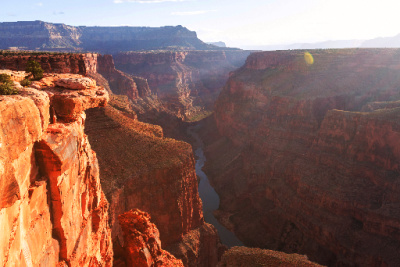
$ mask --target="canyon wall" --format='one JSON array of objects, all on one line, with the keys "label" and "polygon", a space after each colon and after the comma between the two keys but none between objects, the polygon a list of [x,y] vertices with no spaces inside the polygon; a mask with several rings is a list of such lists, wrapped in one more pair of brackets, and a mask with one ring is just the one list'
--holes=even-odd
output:
[{"label": "canyon wall", "polygon": [[243,67],[233,73],[217,100],[215,110],[215,121],[220,137],[208,129],[212,137],[203,136],[208,143],[206,151],[207,158],[206,171],[221,199],[220,208],[216,214],[227,227],[233,230],[246,245],[308,255],[311,260],[332,266],[396,266],[400,264],[397,248],[400,244],[400,228],[398,179],[400,171],[400,111],[398,103],[400,96],[400,54],[398,49],[347,49],[333,50],[293,51],[264,52],[251,54]]},{"label": "canyon wall", "polygon": [[69,73],[87,75],[87,74],[96,72],[97,66],[97,54],[87,53],[83,54],[61,53],[31,53],[27,52],[17,53],[8,52],[4,53],[0,53],[0,69],[6,69],[18,71],[24,71],[29,60],[37,61],[45,72],[52,73]]},{"label": "canyon wall", "polygon": [[98,156],[101,169],[100,174],[103,188],[110,203],[110,214],[114,247],[116,259],[120,256],[124,243],[122,230],[118,223],[118,215],[133,209],[138,209],[148,212],[160,231],[160,239],[164,248],[183,261],[186,266],[215,266],[220,255],[218,247],[220,246],[218,235],[215,229],[210,225],[204,223],[201,201],[198,194],[197,178],[195,173],[193,152],[189,144],[164,137],[161,127],[140,122],[121,111],[109,106],[104,108],[89,111],[85,129],[91,143]]},{"label": "canyon wall", "polygon": [[[1,226],[0,265],[5,266],[90,266],[111,266],[113,257],[111,237],[111,230],[108,224],[108,203],[100,185],[98,161],[84,133],[85,109],[102,106],[108,102],[108,94],[104,89],[87,82],[86,78],[76,75],[54,75],[45,76],[46,82],[36,82],[35,88],[20,88],[19,94],[14,96],[0,96],[0,189],[2,193],[0,199],[0,218]],[[86,88],[81,90],[71,90],[54,86],[56,81],[64,81],[64,87],[72,88],[80,84]]]},{"label": "canyon wall", "polygon": [[150,94],[150,90],[146,80],[142,78],[130,76],[123,72],[118,70],[115,68],[113,59],[111,55],[99,55],[97,58],[97,72],[107,79],[111,90],[114,94],[121,95],[126,95],[132,100],[136,99],[140,97],[142,98],[147,96]]},{"label": "canyon wall", "polygon": [[230,72],[242,65],[249,52],[245,51],[182,51],[178,52],[166,51],[149,51],[147,52],[129,52],[119,53],[114,56],[115,63],[118,69],[130,74],[146,78],[153,94],[156,94],[161,101],[163,101],[166,109],[171,111],[179,117],[187,119],[193,116],[203,109],[212,109],[214,102],[223,86],[228,78]]}]

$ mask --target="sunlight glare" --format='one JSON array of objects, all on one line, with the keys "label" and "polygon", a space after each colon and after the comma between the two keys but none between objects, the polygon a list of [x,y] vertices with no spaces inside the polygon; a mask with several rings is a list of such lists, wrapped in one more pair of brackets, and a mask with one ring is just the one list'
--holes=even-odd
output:
[{"label": "sunlight glare", "polygon": [[308,65],[312,65],[314,63],[314,59],[311,53],[307,52],[304,53],[304,58],[307,64]]}]

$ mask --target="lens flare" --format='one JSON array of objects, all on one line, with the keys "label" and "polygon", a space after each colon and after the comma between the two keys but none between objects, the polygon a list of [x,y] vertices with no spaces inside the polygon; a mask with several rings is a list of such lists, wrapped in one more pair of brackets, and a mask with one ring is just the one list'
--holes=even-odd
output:
[{"label": "lens flare", "polygon": [[314,59],[311,53],[307,52],[305,52],[304,55],[305,63],[306,61],[307,65],[312,65],[314,63]]}]

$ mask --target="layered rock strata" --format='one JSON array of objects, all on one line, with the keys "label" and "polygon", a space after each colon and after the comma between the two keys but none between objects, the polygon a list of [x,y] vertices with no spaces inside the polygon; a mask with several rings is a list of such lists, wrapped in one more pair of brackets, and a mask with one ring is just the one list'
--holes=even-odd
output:
[{"label": "layered rock strata", "polygon": [[[151,51],[147,52],[130,52],[120,53],[114,56],[116,66],[123,71],[130,74],[146,78],[153,94],[157,95],[159,99],[163,101],[166,108],[171,111],[179,117],[186,119],[192,117],[202,109],[211,109],[214,102],[220,90],[228,78],[230,72],[243,64],[245,57],[250,53],[246,51],[182,51],[178,52],[164,51]],[[238,54],[235,58],[234,54]]]},{"label": "layered rock strata", "polygon": [[[110,228],[108,224],[108,203],[101,188],[96,154],[92,150],[84,131],[85,109],[105,105],[109,98],[103,88],[97,87],[78,91],[47,86],[41,86],[40,90],[32,88],[21,88],[19,94],[14,96],[0,96],[0,223],[2,231],[0,233],[0,266],[55,266],[59,264],[71,266],[111,266],[113,253]],[[58,80],[54,74],[54,81]],[[64,103],[59,99],[64,98]]]},{"label": "layered rock strata", "polygon": [[98,65],[97,72],[107,79],[110,86],[111,91],[115,94],[120,95],[126,95],[132,100],[145,97],[150,94],[150,90],[146,80],[144,78],[134,77],[128,75],[123,72],[116,69],[115,68],[113,59],[111,55],[99,55],[97,59],[98,61]]},{"label": "layered rock strata", "polygon": [[216,125],[221,136],[218,141],[208,145],[206,168],[210,178],[221,198],[220,210],[217,214],[227,227],[231,228],[246,245],[309,255],[311,260],[330,265],[397,266],[400,262],[397,252],[400,240],[397,234],[400,228],[398,180],[400,156],[400,133],[398,100],[400,100],[399,49],[348,49],[344,50],[311,50],[313,61],[307,51],[290,51],[255,53],[248,58],[245,66],[234,72],[217,100],[215,112]]},{"label": "layered rock strata", "polygon": [[181,26],[151,27],[88,27],[84,26],[76,27],[63,24],[58,24],[39,21],[21,21],[17,22],[4,22],[0,23],[0,49],[14,49],[33,50],[56,51],[68,52],[73,51],[89,51],[112,54],[122,51],[168,49],[206,50],[211,49],[220,49],[216,46],[206,44],[197,38],[196,32],[190,31],[186,28]]},{"label": "layered rock strata", "polygon": [[[11,52],[0,53],[0,69],[4,69],[18,71],[25,71],[28,60],[33,60],[39,63],[44,72],[49,73],[79,74],[91,77],[99,84],[104,87],[108,87],[110,93],[121,95],[126,95],[132,100],[147,96],[151,93],[148,85],[146,79],[138,77],[131,76],[116,69],[111,55],[104,55],[89,53],[82,54],[62,53]],[[13,72],[13,75],[18,75],[17,72]]]},{"label": "layered rock strata", "polygon": [[88,117],[85,128],[93,147],[98,154],[101,171],[102,185],[110,202],[110,211],[114,248],[118,251],[123,245],[123,231],[117,222],[118,215],[133,209],[140,209],[148,212],[160,231],[160,239],[164,247],[179,258],[183,259],[185,266],[215,266],[218,260],[218,247],[219,239],[215,230],[212,226],[204,223],[201,202],[198,193],[198,188],[194,165],[194,159],[191,146],[186,143],[163,137],[163,133],[161,127],[143,123],[133,119],[130,115],[126,116],[125,112],[108,106],[102,109],[88,111]]},{"label": "layered rock strata", "polygon": [[7,69],[17,71],[25,71],[28,60],[33,60],[39,63],[44,71],[48,73],[66,73],[86,75],[90,73],[95,73],[97,66],[97,54],[88,53],[82,54],[60,53],[49,53],[45,54],[41,53],[27,53],[24,52],[20,53],[0,53],[0,69]]}]

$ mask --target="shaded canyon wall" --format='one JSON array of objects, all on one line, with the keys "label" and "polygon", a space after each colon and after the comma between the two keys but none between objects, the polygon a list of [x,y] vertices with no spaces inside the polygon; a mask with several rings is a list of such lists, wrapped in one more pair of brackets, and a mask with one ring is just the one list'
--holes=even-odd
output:
[{"label": "shaded canyon wall", "polygon": [[399,49],[345,49],[341,50],[311,50],[314,61],[312,65],[305,61],[304,51],[288,51],[253,53],[247,60],[245,66],[234,72],[218,98],[215,111],[215,122],[220,136],[204,137],[208,140],[206,170],[222,200],[217,214],[247,245],[309,255],[310,259],[327,265],[395,266],[400,263],[400,258],[396,252],[400,242],[400,217],[398,212],[400,145],[400,105],[400,80]]}]

